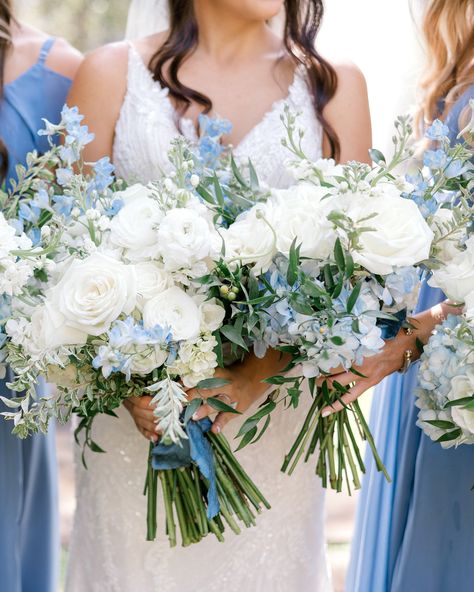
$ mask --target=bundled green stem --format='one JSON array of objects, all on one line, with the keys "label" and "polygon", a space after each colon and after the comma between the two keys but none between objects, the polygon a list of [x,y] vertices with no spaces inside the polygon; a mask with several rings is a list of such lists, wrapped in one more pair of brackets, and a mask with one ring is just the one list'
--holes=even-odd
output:
[{"label": "bundled green stem", "polygon": [[376,448],[372,434],[357,401],[348,406],[338,413],[327,417],[320,416],[322,409],[341,399],[341,389],[329,389],[327,381],[317,392],[301,429],[290,451],[286,456],[281,470],[291,475],[303,455],[306,463],[313,454],[317,454],[316,473],[321,479],[324,486],[340,492],[345,479],[349,492],[352,485],[356,490],[361,486],[360,473],[365,473],[365,467],[353,429],[355,424],[362,439],[366,440],[372,452],[377,470],[382,472],[389,482],[390,478]]},{"label": "bundled green stem", "polygon": [[161,485],[166,523],[166,532],[171,547],[177,546],[176,525],[176,517],[180,533],[182,546],[188,546],[201,540],[211,532],[222,543],[226,524],[235,534],[241,534],[240,522],[246,527],[254,526],[256,515],[264,508],[270,509],[269,503],[247,474],[233,453],[225,437],[208,432],[205,436],[213,449],[220,511],[214,519],[207,519],[207,498],[209,483],[194,464],[188,467],[165,470],[154,470],[151,465],[152,450],[154,445],[150,444],[150,452],[144,493],[147,497],[147,541],[155,540],[157,535],[157,515],[158,481]]}]

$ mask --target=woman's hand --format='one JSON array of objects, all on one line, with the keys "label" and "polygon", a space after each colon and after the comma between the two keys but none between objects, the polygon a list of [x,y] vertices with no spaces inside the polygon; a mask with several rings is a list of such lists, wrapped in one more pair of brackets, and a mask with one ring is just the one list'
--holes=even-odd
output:
[{"label": "woman's hand", "polygon": [[144,437],[149,441],[158,442],[159,437],[156,431],[157,421],[153,413],[153,409],[151,406],[152,397],[147,395],[139,397],[131,397],[125,400],[123,404],[133,418],[137,428]]},{"label": "woman's hand", "polygon": [[[403,365],[405,352],[410,351],[412,360],[416,360],[421,355],[416,341],[426,344],[435,326],[444,320],[448,314],[458,314],[462,313],[462,308],[452,305],[447,301],[409,319],[414,329],[409,335],[403,328],[394,339],[387,341],[384,348],[380,354],[365,358],[363,364],[354,368],[362,377],[352,372],[336,372],[327,380],[330,385],[336,382],[345,387],[350,387],[347,392],[337,401],[322,410],[322,417],[326,417],[341,410],[346,406],[353,402],[366,391],[380,382],[387,376],[401,369]],[[325,379],[320,379],[320,385]]]},{"label": "woman's hand", "polygon": [[[224,369],[217,369],[214,377],[230,380],[229,384],[216,389],[200,390],[196,388],[188,391],[188,399],[201,398],[206,399],[211,397],[219,398],[225,403],[233,407],[242,414],[253,404],[264,396],[270,387],[267,383],[261,381],[281,372],[288,362],[289,358],[274,350],[269,350],[262,360],[251,354],[243,362]],[[240,416],[230,412],[219,412],[214,420],[212,428],[213,433],[219,433],[230,420]],[[209,404],[203,404],[196,412],[193,417],[194,420],[199,420],[215,412]]]},{"label": "woman's hand", "polygon": [[[262,380],[280,372],[287,365],[289,358],[274,350],[269,350],[263,359],[256,358],[253,354],[248,355],[243,362],[224,369],[217,369],[214,377],[228,379],[230,383],[217,389],[199,390],[195,388],[188,391],[188,399],[218,397],[225,403],[234,407],[238,412],[245,412],[252,404],[263,396],[270,386]],[[152,396],[145,395],[140,397],[131,397],[123,402],[132,417],[138,430],[146,439],[154,442],[158,442],[157,424],[159,420],[155,417],[151,406]],[[228,412],[219,412],[215,418],[212,429],[213,433],[219,433],[227,423],[239,415]],[[204,404],[196,412],[192,419],[198,420],[215,412],[211,406]]]}]

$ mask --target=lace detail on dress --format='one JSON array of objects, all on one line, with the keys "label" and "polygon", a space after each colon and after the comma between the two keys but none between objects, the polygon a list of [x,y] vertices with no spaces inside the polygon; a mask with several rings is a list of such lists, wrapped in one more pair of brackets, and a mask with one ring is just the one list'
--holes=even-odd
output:
[{"label": "lace detail on dress", "polygon": [[[159,540],[149,543],[145,541],[146,504],[143,490],[149,445],[137,430],[127,411],[120,408],[117,419],[107,416],[95,418],[93,439],[106,449],[108,454],[88,454],[86,471],[81,464],[79,446],[76,451],[77,508],[71,548],[66,592],[328,592],[331,588],[327,567],[324,530],[324,492],[311,464],[300,466],[291,477],[281,474],[280,466],[302,422],[307,406],[303,405],[295,411],[281,410],[275,413],[268,431],[259,442],[239,452],[240,461],[272,504],[272,509],[257,517],[257,528],[245,529],[239,537],[226,530],[224,545],[211,536],[191,547],[170,549],[164,533],[164,516],[160,515]],[[166,92],[152,78],[137,52],[131,48],[129,59],[128,88],[116,130],[114,158],[118,174],[129,180],[149,181],[168,166],[166,154],[172,139],[178,133],[172,106]],[[249,132],[235,150],[236,157],[243,162],[250,158],[256,166],[262,181],[279,187],[291,184],[291,177],[285,170],[284,164],[288,156],[280,141],[284,131],[279,117],[287,101],[301,112],[301,124],[305,130],[304,147],[310,157],[316,158],[321,155],[321,130],[315,116],[304,78],[297,72],[287,100],[276,102],[259,124]],[[226,433],[231,442],[243,419],[232,421]],[[188,138],[196,133],[191,121],[184,120],[181,126]],[[308,394],[304,403],[310,403]]]}]

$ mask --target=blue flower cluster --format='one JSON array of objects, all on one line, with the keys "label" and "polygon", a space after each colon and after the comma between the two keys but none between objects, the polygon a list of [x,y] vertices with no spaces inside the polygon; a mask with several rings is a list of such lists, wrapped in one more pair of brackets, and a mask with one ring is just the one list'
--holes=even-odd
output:
[{"label": "blue flower cluster", "polygon": [[100,346],[92,364],[95,369],[102,368],[102,373],[106,379],[113,373],[119,372],[125,374],[128,382],[137,364],[137,355],[143,362],[143,358],[151,357],[156,347],[167,352],[166,363],[172,364],[176,356],[176,352],[171,341],[171,331],[158,325],[151,329],[144,328],[142,321],[136,322],[131,316],[125,319],[115,321],[107,334],[107,344]]},{"label": "blue flower cluster", "polygon": [[223,136],[230,133],[232,129],[232,125],[229,120],[206,116],[205,114],[201,114],[198,119],[200,134],[197,149],[197,155],[200,163],[203,168],[213,170],[218,168],[218,162],[223,152],[224,148],[221,141]]}]

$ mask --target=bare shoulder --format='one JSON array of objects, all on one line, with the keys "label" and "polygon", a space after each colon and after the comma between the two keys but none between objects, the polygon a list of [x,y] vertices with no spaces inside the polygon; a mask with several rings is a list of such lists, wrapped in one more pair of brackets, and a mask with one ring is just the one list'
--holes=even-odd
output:
[{"label": "bare shoulder", "polygon": [[119,42],[106,45],[95,50],[86,55],[82,61],[77,71],[74,81],[71,93],[73,96],[77,93],[88,93],[97,99],[98,95],[103,95],[109,99],[117,97],[117,100],[121,102],[126,88],[128,65],[128,57],[129,47],[126,42]]},{"label": "bare shoulder", "polygon": [[64,38],[57,38],[48,56],[46,63],[49,68],[62,75],[68,78],[73,79],[83,59],[82,54],[68,43]]},{"label": "bare shoulder", "polygon": [[345,92],[367,92],[367,86],[365,77],[361,69],[355,64],[349,61],[338,61],[331,64],[335,70],[338,80],[338,91]]},{"label": "bare shoulder", "polygon": [[159,33],[150,35],[149,36],[133,40],[132,44],[137,51],[141,56],[144,63],[148,64],[153,56],[163,45],[167,39],[169,35],[168,31],[164,31]]}]

